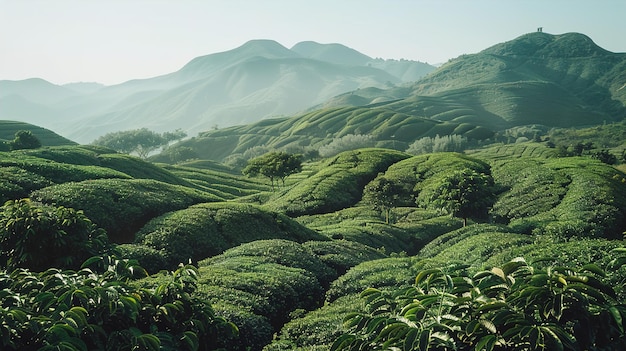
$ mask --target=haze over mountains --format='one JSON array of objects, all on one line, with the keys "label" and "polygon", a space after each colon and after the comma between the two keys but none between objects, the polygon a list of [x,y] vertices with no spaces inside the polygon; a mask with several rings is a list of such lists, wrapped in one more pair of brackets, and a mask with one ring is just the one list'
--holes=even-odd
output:
[{"label": "haze over mountains", "polygon": [[374,136],[380,146],[405,146],[419,138],[440,135],[458,134],[473,139],[486,139],[509,128],[532,125],[541,125],[545,128],[587,126],[623,120],[626,115],[626,54],[609,52],[599,47],[587,36],[576,33],[553,35],[545,33],[529,33],[508,42],[495,45],[476,54],[460,56],[418,81],[386,89],[370,88],[341,94],[307,113],[287,119],[280,119],[201,133],[198,137],[183,144],[208,158],[220,159],[232,153],[240,153],[255,145],[264,145],[271,148],[304,147],[319,147],[348,134],[366,134]]},{"label": "haze over mountains", "polygon": [[[181,128],[192,136],[200,133],[191,147],[200,152],[218,152],[208,158],[220,159],[232,152],[240,152],[254,145],[316,147],[347,134],[370,134],[379,142],[407,143],[424,136],[459,134],[475,139],[483,139],[509,128],[537,124],[548,127],[587,126],[622,120],[626,115],[626,53],[611,53],[599,47],[587,36],[577,33],[556,34],[530,33],[470,55],[463,55],[438,68],[416,61],[373,59],[343,45],[302,42],[289,49],[272,40],[254,40],[232,50],[196,58],[176,72],[148,79],[130,81],[116,86],[104,87],[92,84],[54,85],[40,79],[17,81],[0,81],[0,119],[24,121],[48,128],[76,142],[87,143],[108,132],[146,127],[156,131],[169,131]],[[271,117],[286,117],[262,121]]]},{"label": "haze over mountains", "polygon": [[176,72],[148,79],[132,80],[122,84],[106,87],[93,83],[80,83],[58,86],[37,78],[19,81],[0,81],[0,119],[24,121],[45,127],[80,143],[87,143],[108,132],[146,127],[156,131],[168,131],[180,128],[192,135],[199,131],[257,121],[267,117],[293,114],[342,93],[368,87],[387,87],[404,82],[416,80],[434,70],[433,66],[421,62],[374,59],[340,44],[320,44],[313,42],[302,42],[289,49],[272,40],[253,40],[233,50],[195,58]]}]

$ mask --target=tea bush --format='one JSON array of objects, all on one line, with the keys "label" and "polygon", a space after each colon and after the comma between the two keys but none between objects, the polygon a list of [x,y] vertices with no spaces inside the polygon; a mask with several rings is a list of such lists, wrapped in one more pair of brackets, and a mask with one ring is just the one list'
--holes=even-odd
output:
[{"label": "tea bush", "polygon": [[135,232],[149,220],[164,213],[187,207],[194,204],[202,202],[218,201],[219,199],[199,191],[184,187],[151,180],[133,179],[123,180],[104,179],[77,182],[54,185],[33,192],[31,196],[34,200],[82,210],[93,222],[107,231],[110,241],[118,243],[133,243]]},{"label": "tea bush", "polygon": [[136,235],[135,242],[166,253],[168,261],[167,265],[162,268],[176,266],[179,262],[196,261],[219,254],[232,247],[257,240],[280,238],[302,242],[310,240],[327,240],[326,238],[292,220],[284,215],[266,211],[254,205],[221,202],[199,204],[188,208],[168,213],[153,219],[146,224]]},{"label": "tea bush", "polygon": [[290,216],[297,216],[332,212],[356,204],[360,199],[365,185],[392,164],[409,156],[396,151],[380,149],[361,149],[357,150],[344,152],[328,160],[323,168],[315,174],[299,183],[297,187],[292,188],[267,203],[268,208],[276,211],[283,212]]}]

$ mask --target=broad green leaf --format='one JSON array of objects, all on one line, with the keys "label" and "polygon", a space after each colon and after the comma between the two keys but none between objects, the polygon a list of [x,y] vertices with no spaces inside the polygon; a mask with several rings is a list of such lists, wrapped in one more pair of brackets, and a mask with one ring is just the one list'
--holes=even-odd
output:
[{"label": "broad green leaf", "polygon": [[497,340],[497,337],[494,335],[487,335],[483,337],[477,342],[477,343],[474,349],[474,350],[479,351],[492,351],[494,347]]}]

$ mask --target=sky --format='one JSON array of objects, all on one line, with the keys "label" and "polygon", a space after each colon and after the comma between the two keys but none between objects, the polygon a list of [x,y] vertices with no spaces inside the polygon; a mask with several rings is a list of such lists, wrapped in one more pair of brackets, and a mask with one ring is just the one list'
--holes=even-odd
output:
[{"label": "sky", "polygon": [[586,34],[598,45],[612,52],[626,52],[626,0],[326,0],[14,0],[0,0],[0,80],[18,80],[30,78],[42,78],[56,84],[75,82],[96,82],[111,85],[134,79],[147,78],[174,72],[196,57],[233,49],[252,39],[272,39],[289,48],[301,41],[315,41],[321,43],[340,43],[375,58],[406,59],[438,64],[463,54],[471,54],[543,27],[543,31],[552,34],[575,32]]}]

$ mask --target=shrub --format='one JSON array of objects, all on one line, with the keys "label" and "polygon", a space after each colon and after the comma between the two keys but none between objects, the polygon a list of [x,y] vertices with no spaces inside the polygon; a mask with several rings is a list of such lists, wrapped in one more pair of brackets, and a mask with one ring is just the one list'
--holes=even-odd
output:
[{"label": "shrub", "polygon": [[327,266],[335,270],[335,277],[338,277],[346,273],[348,269],[364,262],[387,257],[383,253],[368,246],[355,242],[344,240],[338,240],[334,241],[308,241],[302,245],[314,254]]},{"label": "shrub", "polygon": [[108,247],[108,242],[105,231],[95,226],[82,212],[69,208],[46,205],[32,202],[28,199],[5,202],[0,212],[0,266],[9,270],[24,268],[36,271],[43,271],[53,267],[64,269],[76,269],[89,257],[103,253]]},{"label": "shrub", "polygon": [[202,265],[216,264],[227,260],[245,257],[257,257],[268,263],[276,263],[287,267],[300,268],[312,273],[318,280],[323,287],[327,288],[332,280],[336,278],[336,273],[331,270],[323,261],[301,244],[287,240],[273,239],[275,240],[259,240],[232,248],[217,257],[202,261]]},{"label": "shrub", "polygon": [[153,289],[139,288],[132,285],[129,279],[140,269],[128,261],[118,260],[108,256],[94,258],[85,263],[85,267],[78,271],[51,269],[37,274],[20,268],[11,272],[0,272],[0,286],[4,289],[0,299],[0,345],[3,350],[123,350],[139,349],[153,351],[165,349],[174,350],[214,350],[218,341],[237,331],[234,326],[215,315],[210,305],[193,297],[197,281],[195,268],[188,266],[181,268],[169,276],[168,280]]},{"label": "shrub", "polygon": [[122,244],[116,246],[115,249],[122,258],[136,261],[150,274],[154,274],[171,266],[169,258],[167,254],[164,250],[157,250],[151,247],[139,244]]},{"label": "shrub", "polygon": [[215,197],[199,191],[184,187],[151,180],[134,179],[130,180],[100,179],[73,183],[59,184],[35,191],[31,196],[34,200],[82,210],[93,222],[107,231],[110,240],[117,243],[132,243],[136,232],[150,219],[170,211],[185,208],[196,203],[220,200]]},{"label": "shrub", "polygon": [[301,242],[311,240],[324,240],[324,237],[301,225],[281,214],[269,212],[253,205],[221,202],[212,204],[200,204],[177,211],[168,213],[153,219],[137,232],[135,242],[166,253],[168,258],[168,263],[164,268],[170,268],[182,262],[196,262],[202,259],[216,255],[240,244],[263,239],[287,239]]},{"label": "shrub", "polygon": [[290,189],[266,204],[271,209],[285,213],[290,216],[325,213],[332,212],[356,204],[361,198],[364,186],[392,164],[407,157],[406,154],[395,151],[379,149],[363,149],[361,150],[344,152],[330,159],[319,172],[299,182],[298,186]]},{"label": "shrub", "polygon": [[424,349],[467,349],[488,350],[513,349],[536,350],[623,349],[626,345],[623,317],[626,313],[626,306],[617,300],[612,286],[605,281],[606,272],[592,263],[579,269],[554,266],[543,269],[529,265],[520,257],[503,265],[470,276],[463,266],[448,266],[420,271],[416,276],[414,286],[389,292],[371,288],[367,289],[361,294],[367,305],[366,312],[356,311],[346,316],[343,323],[349,332],[336,339],[330,350],[356,350],[385,348]]},{"label": "shrub", "polygon": [[342,152],[364,148],[373,147],[375,143],[375,138],[370,135],[348,134],[341,137],[335,138],[328,144],[320,147],[319,150],[319,155],[322,157],[331,157],[336,155]]}]

